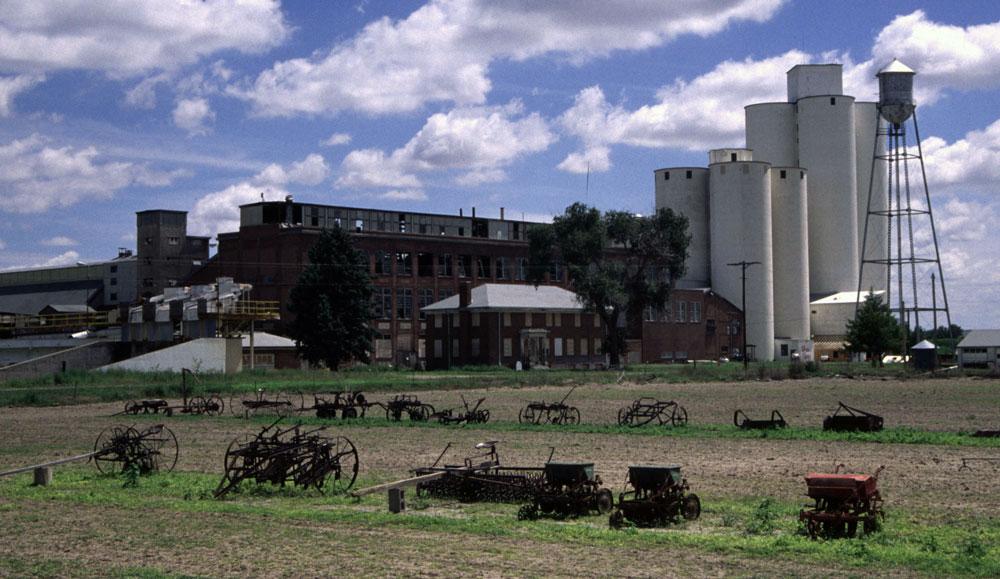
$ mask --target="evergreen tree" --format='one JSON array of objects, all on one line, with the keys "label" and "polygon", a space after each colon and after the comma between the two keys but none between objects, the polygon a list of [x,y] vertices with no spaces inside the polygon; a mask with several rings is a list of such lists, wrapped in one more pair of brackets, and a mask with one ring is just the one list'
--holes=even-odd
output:
[{"label": "evergreen tree", "polygon": [[349,235],[340,228],[325,229],[308,253],[309,263],[302,272],[295,287],[291,291],[289,309],[295,316],[290,328],[292,336],[296,341],[300,355],[312,364],[322,363],[335,372],[342,363],[354,360],[369,362],[369,353],[375,333],[369,324],[372,317],[372,301],[373,289],[366,259],[362,253],[354,249]]},{"label": "evergreen tree", "polygon": [[881,297],[870,292],[865,298],[854,319],[847,322],[847,349],[852,352],[863,352],[867,354],[873,366],[881,366],[884,354],[895,349],[901,339],[899,323],[893,315],[888,304],[883,303]]},{"label": "evergreen tree", "polygon": [[611,366],[618,366],[626,351],[627,323],[633,327],[641,323],[643,309],[648,307],[663,308],[677,279],[684,275],[689,241],[687,218],[668,209],[661,209],[654,216],[644,217],[621,211],[609,211],[602,215],[599,210],[581,203],[574,203],[550,225],[532,227],[529,231],[529,280],[537,285],[557,260],[564,264],[573,290],[579,295],[587,309],[600,317],[604,330],[603,350],[609,355]]}]

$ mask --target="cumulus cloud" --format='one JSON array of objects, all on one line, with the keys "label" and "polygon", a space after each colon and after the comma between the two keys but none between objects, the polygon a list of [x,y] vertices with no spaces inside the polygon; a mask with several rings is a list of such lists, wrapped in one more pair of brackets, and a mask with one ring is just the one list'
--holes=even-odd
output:
[{"label": "cumulus cloud", "polygon": [[395,21],[385,17],[369,24],[355,36],[320,54],[278,62],[251,80],[230,87],[231,94],[251,102],[257,114],[268,116],[332,114],[348,109],[377,114],[413,111],[429,102],[450,102],[460,105],[483,104],[492,85],[487,73],[491,63],[503,59],[521,60],[552,54],[578,63],[622,50],[641,50],[659,46],[681,35],[710,36],[736,21],[765,21],[775,13],[784,0],[720,0],[709,3],[687,0],[634,0],[626,11],[610,2],[537,2],[525,0],[433,0],[403,19]]},{"label": "cumulus cloud", "polygon": [[36,74],[24,74],[7,77],[0,77],[0,118],[9,116],[13,109],[13,102],[16,96],[21,93],[44,81],[44,76]]},{"label": "cumulus cloud", "polygon": [[295,183],[307,185],[317,185],[323,182],[330,174],[330,169],[323,157],[317,154],[310,154],[304,160],[294,163],[287,169],[277,164],[270,164],[254,178],[254,182],[275,185],[282,185],[290,183]]},{"label": "cumulus cloud", "polygon": [[370,149],[351,151],[342,162],[337,186],[343,188],[420,188],[421,182],[416,173],[435,171],[450,171],[460,173],[454,178],[458,184],[471,185],[501,181],[507,178],[503,169],[525,155],[545,150],[556,138],[543,118],[536,113],[524,115],[522,103],[515,101],[500,107],[463,107],[430,116],[422,128],[402,147],[388,154],[380,150]]},{"label": "cumulus cloud", "polygon": [[79,242],[66,236],[57,236],[41,241],[41,245],[52,247],[72,247],[80,244]]},{"label": "cumulus cloud", "polygon": [[334,133],[329,137],[319,143],[323,146],[336,146],[348,144],[352,141],[352,135],[345,133]]},{"label": "cumulus cloud", "polygon": [[928,171],[928,179],[933,187],[951,191],[955,190],[995,192],[995,185],[1000,179],[1000,118],[982,130],[970,131],[962,138],[950,143],[941,138],[934,136],[925,139],[922,143],[923,152]]},{"label": "cumulus cloud", "polygon": [[189,135],[205,135],[208,131],[207,123],[211,122],[215,119],[215,115],[206,99],[198,97],[199,98],[182,99],[178,101],[173,112],[173,118],[174,122],[178,127],[187,131]]},{"label": "cumulus cloud", "polygon": [[48,140],[37,134],[0,146],[0,211],[15,213],[39,213],[56,206],[67,207],[85,199],[108,200],[119,190],[132,185],[149,186],[163,186],[186,173],[180,171],[166,173],[153,170],[146,166],[127,162],[100,162],[98,149],[93,146],[78,148],[70,146],[57,147],[49,146]]},{"label": "cumulus cloud", "polygon": [[196,62],[207,55],[224,50],[234,50],[246,53],[259,53],[278,45],[291,33],[278,3],[270,0],[210,0],[198,2],[165,2],[158,0],[33,0],[29,2],[6,2],[3,6],[3,18],[0,24],[0,70],[34,72],[67,69],[83,69],[103,71],[113,76],[131,76],[157,70],[170,70]]},{"label": "cumulus cloud", "polygon": [[80,254],[72,249],[59,255],[30,267],[56,267],[72,265],[76,264],[79,260]]}]

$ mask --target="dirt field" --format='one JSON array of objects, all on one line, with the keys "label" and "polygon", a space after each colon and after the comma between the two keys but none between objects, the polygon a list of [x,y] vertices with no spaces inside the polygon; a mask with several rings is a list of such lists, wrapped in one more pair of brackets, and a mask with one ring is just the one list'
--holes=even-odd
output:
[{"label": "dirt field", "polygon": [[[597,538],[598,549],[564,529],[603,526],[605,520],[589,519],[559,525],[551,536],[532,534],[515,522],[510,505],[432,505],[420,516],[445,520],[511,520],[512,537],[452,529],[386,526],[366,521],[331,522],[278,513],[274,516],[216,510],[231,503],[199,502],[193,512],[180,512],[154,502],[138,517],[132,500],[95,506],[76,485],[64,495],[35,497],[23,489],[31,476],[0,480],[0,526],[10,531],[0,558],[0,575],[100,575],[107,571],[222,576],[250,575],[299,576],[359,574],[445,575],[528,576],[570,575],[685,576],[775,574],[828,575],[840,565],[815,566],[809,559],[826,555],[766,557],[717,546],[683,546],[705,535],[718,536],[724,509],[712,514],[712,501],[731,506],[769,496],[789,508],[804,504],[804,474],[843,463],[856,472],[872,472],[880,465],[887,466],[879,485],[892,514],[919,525],[981,525],[992,538],[1000,511],[1000,469],[984,463],[959,471],[962,457],[1000,458],[1000,448],[834,441],[751,439],[577,433],[506,429],[502,422],[516,422],[518,409],[528,400],[558,400],[567,390],[563,387],[496,389],[466,392],[466,399],[485,396],[492,416],[490,428],[393,426],[334,422],[330,431],[350,437],[359,450],[366,483],[403,478],[412,467],[431,463],[449,441],[453,446],[448,458],[459,459],[477,442],[498,438],[504,464],[541,465],[555,446],[555,459],[594,461],[599,475],[616,493],[622,488],[629,463],[678,463],[707,508],[704,519],[667,532],[668,542],[648,544],[640,538]],[[691,424],[731,424],[733,410],[740,407],[756,418],[777,407],[792,425],[818,426],[839,400],[886,416],[886,427],[904,426],[927,431],[953,431],[1000,426],[1000,384],[982,380],[929,381],[833,380],[749,383],[595,386],[579,387],[568,402],[580,408],[584,423],[611,424],[619,408],[640,395],[676,400],[687,408]],[[98,431],[123,419],[110,417],[121,405],[102,404],[71,407],[0,409],[0,470],[88,451]],[[221,475],[223,453],[231,438],[258,430],[262,424],[225,417],[166,419],[182,444],[178,472],[204,473],[208,485]],[[423,392],[419,397],[441,409],[459,404],[457,391]],[[382,513],[383,497],[358,505],[335,506],[336,516],[349,517],[360,511]],[[916,575],[920,566],[886,564],[876,569],[878,574]],[[279,500],[281,510],[297,504],[291,498]],[[80,466],[81,477],[89,477],[93,467]],[[249,501],[254,507],[269,508],[267,501]],[[323,505],[322,496],[308,504]]]}]

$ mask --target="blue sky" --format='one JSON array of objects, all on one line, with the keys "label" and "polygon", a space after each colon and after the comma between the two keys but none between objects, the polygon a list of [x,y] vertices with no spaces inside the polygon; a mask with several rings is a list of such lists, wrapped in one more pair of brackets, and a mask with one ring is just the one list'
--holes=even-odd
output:
[{"label": "blue sky", "polygon": [[784,98],[786,69],[800,62],[842,62],[847,94],[874,98],[874,71],[894,56],[916,69],[921,127],[954,318],[968,327],[1000,327],[997,217],[1000,155],[1000,2],[916,2],[737,0],[582,1],[448,0],[426,2],[214,0],[204,2],[35,0],[0,4],[0,268],[64,263],[115,256],[116,247],[134,247],[134,211],[155,208],[188,210],[195,234],[234,230],[239,203],[291,194],[304,201],[452,213],[475,205],[480,213],[544,219],[579,199],[606,209],[651,210],[654,168],[705,164],[707,148],[742,145],[743,105]]}]

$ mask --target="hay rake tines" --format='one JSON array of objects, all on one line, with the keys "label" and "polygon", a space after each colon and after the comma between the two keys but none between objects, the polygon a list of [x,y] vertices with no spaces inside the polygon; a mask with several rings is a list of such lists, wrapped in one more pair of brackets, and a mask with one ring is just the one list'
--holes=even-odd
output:
[{"label": "hay rake tines", "polygon": [[743,411],[738,409],[734,412],[733,421],[735,426],[741,429],[746,430],[756,429],[761,430],[783,428],[787,427],[787,423],[781,414],[777,409],[771,411],[770,419],[755,420],[748,417]]},{"label": "hay rake tines", "polygon": [[628,406],[619,409],[617,422],[619,426],[640,427],[651,423],[655,420],[658,425],[686,426],[688,419],[687,410],[674,401],[663,401],[652,398],[640,398],[635,400]]},{"label": "hay rake tines", "polygon": [[175,467],[179,453],[176,437],[171,430],[160,423],[140,430],[132,426],[119,425],[110,427],[101,432],[95,441],[92,459],[100,472],[106,474],[118,474],[136,468],[140,474],[144,475],[160,471],[170,472]]},{"label": "hay rake tines", "polygon": [[521,424],[537,424],[574,425],[580,423],[580,411],[575,407],[564,403],[576,388],[575,385],[560,401],[553,403],[541,402],[531,402],[520,410],[518,418]]},{"label": "hay rake tines", "polygon": [[431,466],[413,469],[414,476],[419,478],[438,473],[443,475],[439,478],[419,482],[416,488],[418,495],[447,498],[453,498],[463,501],[513,502],[530,499],[543,475],[543,469],[535,467],[502,466],[496,447],[499,441],[486,441],[476,445],[476,453],[464,458],[461,464],[439,464],[451,447],[450,442]]},{"label": "hay rake tines", "polygon": [[353,443],[345,436],[329,437],[320,434],[326,426],[303,431],[300,424],[284,429],[278,426],[279,419],[256,435],[234,439],[227,449],[224,465],[225,473],[214,494],[218,499],[247,480],[253,480],[258,484],[268,483],[283,486],[290,482],[296,486],[321,490],[328,487],[339,493],[348,490],[355,482],[359,468],[358,453]]},{"label": "hay rake tines", "polygon": [[191,371],[183,368],[181,390],[183,399],[180,405],[172,405],[165,399],[130,400],[126,403],[123,411],[118,414],[133,415],[151,415],[162,414],[169,417],[176,412],[183,414],[217,416],[224,412],[225,404],[222,398],[217,393],[206,396],[190,396],[191,392],[187,382],[188,375],[193,375]]}]

